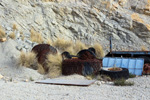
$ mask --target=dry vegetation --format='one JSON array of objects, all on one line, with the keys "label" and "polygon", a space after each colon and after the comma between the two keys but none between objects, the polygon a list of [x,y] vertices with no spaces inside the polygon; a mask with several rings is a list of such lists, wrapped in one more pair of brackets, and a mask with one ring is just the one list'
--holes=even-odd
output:
[{"label": "dry vegetation", "polygon": [[23,32],[21,30],[20,35],[23,35]]},{"label": "dry vegetation", "polygon": [[74,48],[74,46],[71,46],[67,48],[64,50],[68,52],[72,55],[76,55],[77,53]]},{"label": "dry vegetation", "polygon": [[148,51],[146,47],[144,45],[142,46],[141,47],[141,51]]},{"label": "dry vegetation", "polygon": [[104,52],[102,46],[100,44],[96,43],[96,45],[95,43],[93,47],[94,47],[96,51],[96,55],[99,59],[100,58],[104,57]]},{"label": "dry vegetation", "polygon": [[71,54],[74,55],[76,55],[79,51],[83,49],[87,49],[89,47],[80,41],[78,40],[77,39],[76,43],[74,43],[70,40],[65,40],[61,38],[58,38],[55,42],[51,43],[52,45],[53,46],[57,48],[60,52],[67,51]]},{"label": "dry vegetation", "polygon": [[49,68],[48,77],[53,78],[58,76],[61,75],[62,71],[62,59],[61,54],[54,54],[56,55],[49,54],[47,57],[47,62],[46,60],[47,65]]},{"label": "dry vegetation", "polygon": [[19,64],[20,66],[24,66],[30,68],[37,69],[37,63],[36,54],[33,52],[29,52],[27,53],[21,52],[19,60]]},{"label": "dry vegetation", "polygon": [[0,26],[0,39],[3,38],[7,37],[6,36],[4,29],[3,30],[2,26]]},{"label": "dry vegetation", "polygon": [[74,46],[74,49],[77,54],[80,50],[84,49],[87,49],[88,48],[85,44],[78,40],[77,40]]},{"label": "dry vegetation", "polygon": [[67,51],[71,54],[76,55],[79,51],[83,49],[87,49],[88,48],[85,44],[78,40],[77,39],[76,43],[74,43],[70,40],[65,40],[61,38],[58,38],[54,43],[50,43],[53,44],[51,45],[57,48],[60,52]]},{"label": "dry vegetation", "polygon": [[31,35],[30,38],[32,42],[43,43],[43,38],[41,34],[37,32],[33,29],[30,30]]},{"label": "dry vegetation", "polygon": [[44,2],[54,2],[56,0],[41,0]]},{"label": "dry vegetation", "polygon": [[54,44],[53,43],[51,39],[47,39],[47,42],[46,43],[50,45]]},{"label": "dry vegetation", "polygon": [[58,38],[52,45],[61,51],[65,51],[65,49],[72,46],[73,44],[73,42],[72,41],[68,41],[61,38]]},{"label": "dry vegetation", "polygon": [[[47,54],[46,66],[49,70],[47,75],[48,75],[49,78],[53,78],[58,76],[61,75],[62,70],[61,66],[62,62],[62,58],[60,54],[56,54],[56,55],[49,54],[48,56]],[[41,74],[45,74],[46,73],[42,65],[38,63],[36,58],[36,54],[32,52],[28,52],[28,53],[21,52],[20,56],[19,63],[20,66],[24,66],[30,68],[34,68],[32,69],[39,70],[37,71]]]},{"label": "dry vegetation", "polygon": [[23,35],[22,34],[21,39],[24,41],[25,36]]},{"label": "dry vegetation", "polygon": [[11,39],[15,39],[15,35],[16,36],[14,32],[13,32],[9,34],[9,36]]},{"label": "dry vegetation", "polygon": [[45,71],[42,65],[40,64],[39,63],[37,67],[39,68],[37,69],[40,74],[45,74]]},{"label": "dry vegetation", "polygon": [[25,37],[22,31],[21,30],[20,35],[22,40],[24,40]]},{"label": "dry vegetation", "polygon": [[13,31],[18,30],[18,29],[16,24],[13,24]]}]

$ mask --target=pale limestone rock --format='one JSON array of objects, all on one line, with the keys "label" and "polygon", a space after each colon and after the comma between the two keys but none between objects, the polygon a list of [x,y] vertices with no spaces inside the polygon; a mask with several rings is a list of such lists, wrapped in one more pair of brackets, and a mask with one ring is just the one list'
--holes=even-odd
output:
[{"label": "pale limestone rock", "polygon": [[[128,45],[129,42],[132,45],[139,45],[134,48],[137,49],[142,44],[147,45],[145,46],[150,47],[149,39],[150,23],[150,19],[149,15],[150,9],[150,5],[148,0],[110,0],[57,0],[51,1],[47,0],[43,1],[39,0],[17,0],[13,1],[2,0],[0,8],[0,22],[5,28],[7,33],[13,29],[9,29],[15,22],[17,25],[18,31],[23,31],[26,40],[30,40],[30,29],[33,28],[37,31],[42,33],[43,37],[45,38],[49,37],[53,40],[59,37],[64,37],[68,39],[72,39],[74,42],[78,39],[83,41],[87,43],[93,44],[94,41],[101,43],[103,45],[108,45],[109,40],[108,38],[112,33],[115,42],[118,43],[118,46],[123,45],[121,44]],[[16,40],[19,46],[19,43],[25,45],[17,38],[21,38],[18,35]],[[28,47],[32,47],[30,42]],[[107,52],[107,48],[106,49]]]},{"label": "pale limestone rock", "polygon": [[45,22],[42,21],[44,21],[42,15],[36,15],[35,18],[35,23],[39,24],[37,25],[41,25]]},{"label": "pale limestone rock", "polygon": [[0,73],[0,79],[4,78],[3,77]]}]

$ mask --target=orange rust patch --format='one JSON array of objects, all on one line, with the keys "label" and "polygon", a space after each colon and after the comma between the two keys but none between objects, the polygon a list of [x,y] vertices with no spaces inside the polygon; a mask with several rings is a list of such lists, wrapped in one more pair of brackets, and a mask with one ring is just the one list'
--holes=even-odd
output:
[{"label": "orange rust patch", "polygon": [[72,57],[72,59],[75,59],[79,57],[77,57]]},{"label": "orange rust patch", "polygon": [[122,69],[123,68],[113,67],[112,68],[108,68],[108,70],[113,71],[121,71]]}]

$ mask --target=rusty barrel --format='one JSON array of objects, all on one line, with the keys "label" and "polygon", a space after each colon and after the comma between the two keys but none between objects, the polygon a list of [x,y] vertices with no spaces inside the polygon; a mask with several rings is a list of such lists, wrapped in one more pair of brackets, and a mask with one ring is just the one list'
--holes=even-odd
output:
[{"label": "rusty barrel", "polygon": [[86,76],[87,75],[95,74],[99,72],[102,66],[102,60],[96,59],[91,59],[83,60],[76,58],[72,58],[74,59],[67,59],[62,62],[62,74],[65,75],[78,74]]}]

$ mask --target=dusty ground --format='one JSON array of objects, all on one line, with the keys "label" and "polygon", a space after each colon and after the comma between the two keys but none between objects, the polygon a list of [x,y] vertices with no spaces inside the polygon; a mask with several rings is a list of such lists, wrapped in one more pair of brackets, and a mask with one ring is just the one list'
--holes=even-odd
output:
[{"label": "dusty ground", "polygon": [[[133,86],[122,86],[124,87],[118,86],[113,86],[113,83],[105,83],[98,81],[93,84],[92,85],[87,87],[77,86],[72,86],[56,85],[38,84],[34,82],[26,82],[20,81],[16,83],[17,82],[6,82],[2,80],[0,82],[0,99],[3,100],[102,100],[113,100],[111,99],[118,100],[148,100],[150,99],[149,95],[150,91],[150,76],[147,77],[143,76],[144,77],[139,77],[132,79],[128,79],[135,82],[135,85]],[[78,76],[77,74],[76,78],[84,79],[82,76]],[[75,76],[71,76],[67,79],[73,78]]]}]

